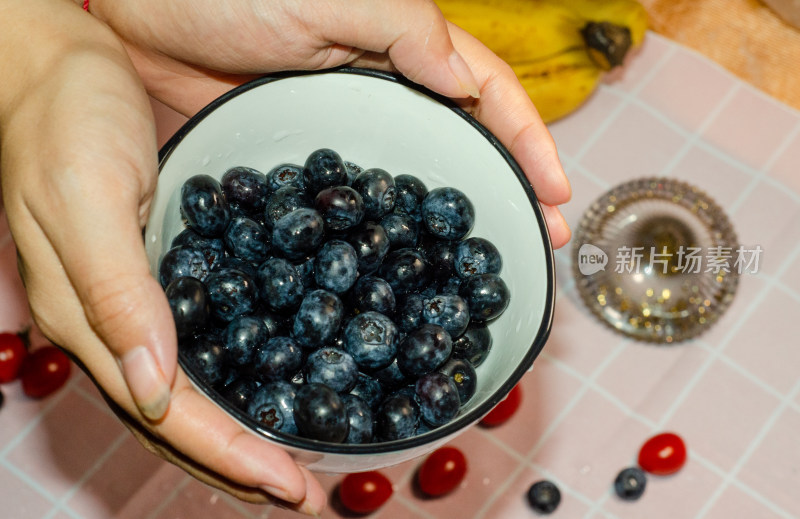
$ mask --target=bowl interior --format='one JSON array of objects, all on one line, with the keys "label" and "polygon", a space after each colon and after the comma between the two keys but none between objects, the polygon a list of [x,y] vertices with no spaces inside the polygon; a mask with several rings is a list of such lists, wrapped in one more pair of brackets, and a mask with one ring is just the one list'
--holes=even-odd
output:
[{"label": "bowl interior", "polygon": [[[552,252],[541,212],[534,194],[515,162],[487,131],[459,109],[389,74],[353,69],[332,72],[264,78],[228,93],[192,118],[162,150],[158,187],[144,236],[152,272],[156,274],[159,260],[175,235],[182,229],[179,207],[179,191],[184,179],[201,172],[219,178],[231,166],[248,166],[265,172],[281,162],[302,164],[312,151],[325,147],[336,150],[345,159],[366,168],[380,167],[395,175],[412,174],[423,180],[429,189],[442,186],[454,186],[466,193],[476,207],[476,224],[470,236],[486,237],[500,249],[504,262],[501,275],[511,289],[511,302],[504,314],[489,325],[494,339],[491,353],[478,370],[478,391],[455,421],[422,437],[440,438],[478,420],[507,393],[531,365],[549,333],[553,303],[553,275]],[[322,446],[318,448],[344,452],[386,452],[386,444],[368,446]],[[390,448],[404,448],[403,440],[396,445]]]}]

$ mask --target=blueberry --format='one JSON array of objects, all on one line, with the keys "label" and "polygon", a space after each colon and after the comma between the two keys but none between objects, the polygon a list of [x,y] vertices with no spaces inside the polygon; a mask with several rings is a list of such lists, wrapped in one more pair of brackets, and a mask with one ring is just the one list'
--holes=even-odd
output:
[{"label": "blueberry", "polygon": [[467,301],[471,318],[476,321],[488,321],[500,316],[510,303],[510,291],[501,277],[496,274],[477,274],[469,277],[462,282],[458,294]]},{"label": "blueberry", "polygon": [[437,283],[437,286],[439,286],[439,292],[443,294],[450,295],[458,295],[463,279],[456,275],[446,279],[444,282]]},{"label": "blueberry", "polygon": [[348,186],[352,185],[353,180],[365,169],[359,165],[349,161],[345,161],[346,175],[347,180],[346,182]]},{"label": "blueberry", "polygon": [[359,372],[355,386],[351,389],[350,394],[357,396],[364,400],[374,412],[383,399],[383,390],[379,381],[371,375]]},{"label": "blueberry", "polygon": [[372,370],[384,368],[390,364],[396,355],[398,330],[390,318],[378,312],[369,311],[357,315],[346,325],[344,332],[344,343],[345,349],[353,358],[359,367],[366,370]]},{"label": "blueberry", "polygon": [[210,314],[209,303],[205,285],[196,278],[184,276],[175,279],[167,286],[165,293],[171,309],[176,328],[178,338],[183,339],[201,330],[205,327]]},{"label": "blueberry", "polygon": [[367,219],[377,220],[389,213],[394,209],[396,194],[394,180],[391,174],[380,168],[373,168],[362,171],[353,181],[352,188],[360,194],[363,200],[365,215]]},{"label": "blueberry", "polygon": [[358,276],[358,259],[355,249],[347,242],[340,240],[329,240],[318,250],[314,265],[316,286],[338,294],[342,294],[350,289]]},{"label": "blueberry", "polygon": [[258,294],[262,301],[272,310],[281,312],[297,308],[303,299],[304,289],[303,282],[294,265],[284,258],[270,258],[258,267],[255,279],[258,289]]},{"label": "blueberry", "polygon": [[347,179],[346,168],[340,155],[336,152],[330,149],[322,148],[311,153],[306,160],[303,171],[303,181],[306,191],[313,195],[328,187],[345,185]]},{"label": "blueberry", "polygon": [[396,193],[395,207],[394,212],[410,215],[418,224],[422,221],[421,208],[421,204],[428,192],[427,188],[422,180],[412,175],[402,174],[394,177]]},{"label": "blueberry", "polygon": [[373,432],[373,414],[369,405],[364,400],[353,394],[348,394],[341,397],[343,403],[346,411],[348,422],[348,434],[345,443],[352,444],[363,444],[372,442]]},{"label": "blueberry", "polygon": [[385,279],[391,285],[395,295],[418,291],[428,284],[430,277],[430,266],[419,251],[409,248],[394,250],[387,255],[378,271],[379,276]]},{"label": "blueberry", "polygon": [[269,332],[267,326],[261,319],[251,316],[239,316],[231,321],[225,328],[223,332],[223,338],[229,361],[233,364],[239,366],[244,366],[249,365],[253,357],[255,350],[269,339]]},{"label": "blueberry", "polygon": [[181,188],[180,199],[181,212],[188,226],[203,236],[213,237],[220,236],[227,226],[230,218],[230,212],[219,182],[209,175],[202,174],[191,177],[185,181]]},{"label": "blueberry", "polygon": [[225,377],[228,367],[225,348],[222,339],[212,334],[200,334],[181,344],[181,352],[189,370],[211,387],[222,382]]},{"label": "blueberry", "polygon": [[291,337],[277,336],[269,339],[255,350],[252,357],[252,364],[254,372],[264,381],[288,380],[301,368],[303,362],[303,353],[301,348]]},{"label": "blueberry", "polygon": [[292,335],[299,344],[305,348],[318,348],[333,341],[338,333],[340,328],[343,315],[343,304],[337,295],[326,290],[318,289],[306,294],[295,316]]},{"label": "blueberry", "polygon": [[432,268],[432,275],[438,279],[443,279],[451,277],[455,274],[454,266],[455,248],[459,242],[453,242],[436,238],[426,232],[418,247]]},{"label": "blueberry", "polygon": [[255,279],[257,270],[257,266],[250,262],[233,256],[228,255],[219,259],[216,264],[212,269],[213,272],[229,269],[236,269],[242,271],[250,277]]},{"label": "blueberry", "polygon": [[324,384],[339,393],[349,392],[356,384],[359,372],[357,364],[349,353],[333,347],[324,347],[314,351],[308,356],[305,366],[305,378],[308,383],[319,383]]},{"label": "blueberry", "polygon": [[419,225],[411,216],[399,213],[389,213],[381,218],[380,224],[384,229],[389,240],[391,249],[397,249],[411,247],[416,247],[419,235]]},{"label": "blueberry", "polygon": [[452,349],[452,339],[443,327],[433,324],[425,324],[416,330],[408,334],[398,347],[397,358],[398,367],[406,376],[417,377],[433,371],[443,364],[450,356]]},{"label": "blueberry", "polygon": [[210,272],[210,268],[205,255],[201,250],[187,246],[178,246],[170,249],[166,252],[160,261],[159,266],[159,278],[162,288],[166,288],[175,278],[187,276],[192,277],[204,282]]},{"label": "blueberry", "polygon": [[409,384],[409,378],[400,369],[396,358],[386,367],[371,373],[385,391],[393,391],[400,387]]},{"label": "blueberry", "polygon": [[417,379],[415,386],[415,392],[422,419],[431,426],[437,427],[445,424],[452,420],[458,413],[461,404],[458,389],[454,381],[445,374],[438,372],[433,372],[423,375]]},{"label": "blueberry", "polygon": [[364,203],[360,194],[348,186],[334,186],[322,190],[315,196],[314,207],[321,215],[325,223],[326,230],[336,232],[349,229],[361,223],[364,217]]},{"label": "blueberry", "polygon": [[258,263],[263,261],[268,257],[270,250],[270,237],[269,233],[265,227],[253,219],[243,216],[238,216],[232,218],[228,226],[224,232],[224,241],[227,248],[234,256],[246,261]]},{"label": "blueberry", "polygon": [[450,240],[459,240],[465,237],[472,229],[475,219],[475,210],[473,205],[464,193],[452,187],[440,187],[432,190],[428,193],[423,201],[421,209],[423,222],[428,232],[440,238]]},{"label": "blueberry", "polygon": [[466,329],[470,321],[470,313],[466,302],[462,297],[455,295],[438,294],[431,298],[424,300],[422,316],[424,322],[440,325],[454,338],[459,337]]},{"label": "blueberry", "polygon": [[457,388],[461,405],[463,405],[473,397],[477,388],[477,374],[473,366],[467,360],[450,357],[443,365],[439,367],[438,371],[448,376],[454,383]]},{"label": "blueberry", "polygon": [[199,250],[203,253],[210,268],[214,269],[225,254],[225,246],[224,241],[220,238],[211,238],[203,236],[191,229],[187,227],[180,232],[171,242],[171,247],[186,246]]},{"label": "blueberry", "polygon": [[628,467],[619,472],[614,482],[614,488],[615,492],[621,499],[630,501],[637,500],[643,495],[646,485],[646,475],[639,467]]},{"label": "blueberry", "polygon": [[343,403],[337,392],[323,384],[311,383],[302,386],[298,389],[294,401],[294,417],[300,435],[306,438],[335,443],[342,443],[347,437],[349,427],[347,413]]},{"label": "blueberry", "polygon": [[241,209],[245,214],[252,215],[263,213],[266,200],[270,191],[267,185],[265,175],[259,171],[248,167],[237,166],[229,169],[224,173],[220,181],[221,187],[226,200],[229,204],[234,205]]},{"label": "blueberry", "polygon": [[533,484],[529,489],[527,495],[529,503],[533,510],[540,514],[549,514],[555,511],[559,505],[561,500],[561,495],[557,486],[552,482],[548,480],[540,480]]},{"label": "blueberry", "polygon": [[477,237],[470,237],[458,243],[455,248],[454,259],[455,270],[459,276],[465,278],[477,274],[482,274],[489,273],[498,275],[502,267],[502,259],[498,250],[494,244],[485,239]]},{"label": "blueberry", "polygon": [[389,441],[407,438],[414,436],[420,421],[420,408],[412,396],[406,393],[398,392],[388,395],[381,404],[376,414],[375,433],[378,441]]},{"label": "blueberry", "polygon": [[375,272],[380,266],[388,252],[390,247],[390,243],[385,231],[382,226],[374,222],[366,222],[353,230],[348,237],[348,242],[355,248],[358,258],[358,270],[360,274],[365,275]]},{"label": "blueberry", "polygon": [[266,309],[261,308],[253,314],[264,322],[269,332],[269,337],[274,337],[288,334],[291,330],[291,326],[292,322],[287,317]]},{"label": "blueberry", "polygon": [[286,381],[276,381],[265,384],[255,391],[247,409],[248,414],[252,417],[262,426],[289,434],[298,434],[298,428],[295,422],[295,409],[297,393],[296,387]]},{"label": "blueberry", "polygon": [[490,350],[493,342],[491,333],[485,323],[479,322],[471,322],[468,326],[466,331],[459,337],[453,341],[452,357],[467,360],[472,366],[477,367],[484,361]]},{"label": "blueberry", "polygon": [[383,314],[390,315],[394,313],[396,305],[396,300],[393,291],[387,281],[379,277],[371,275],[367,275],[357,279],[350,293],[350,299],[355,310],[359,312],[375,311]]},{"label": "blueberry", "polygon": [[300,188],[294,185],[288,185],[280,188],[273,193],[267,200],[265,205],[264,218],[265,227],[269,229],[273,228],[275,223],[284,216],[300,208],[311,208],[313,205],[304,191]]},{"label": "blueberry", "polygon": [[273,167],[266,175],[266,184],[270,192],[274,192],[283,187],[289,185],[302,190],[304,188],[303,183],[302,167],[295,164],[286,163]]},{"label": "blueberry", "polygon": [[242,375],[236,377],[230,382],[222,387],[219,392],[223,399],[236,408],[246,412],[249,404],[254,394],[258,388],[258,383],[248,375]]},{"label": "blueberry", "polygon": [[417,293],[412,293],[401,295],[396,306],[396,312],[394,317],[394,321],[401,332],[408,333],[418,328],[424,323],[422,315],[424,307],[424,297]]},{"label": "blueberry", "polygon": [[315,287],[315,266],[315,256],[311,255],[306,258],[302,258],[293,262],[303,284],[304,289],[308,290]]},{"label": "blueberry", "polygon": [[253,279],[241,270],[229,268],[213,272],[206,278],[206,286],[209,294],[211,314],[223,322],[229,322],[238,316],[247,314],[253,311],[256,301],[256,288]]},{"label": "blueberry", "polygon": [[273,245],[278,252],[289,259],[300,259],[317,250],[324,240],[324,223],[321,216],[316,210],[308,208],[299,208],[283,216],[274,224],[272,238]]}]

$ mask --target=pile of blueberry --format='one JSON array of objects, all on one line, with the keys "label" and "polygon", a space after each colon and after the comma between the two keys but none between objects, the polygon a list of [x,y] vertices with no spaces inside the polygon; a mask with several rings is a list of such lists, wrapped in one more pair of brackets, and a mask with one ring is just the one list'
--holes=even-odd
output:
[{"label": "pile of blueberry", "polygon": [[183,364],[220,396],[268,428],[311,439],[337,443],[371,443],[407,438],[449,423],[476,391],[476,368],[486,358],[493,340],[486,324],[500,315],[509,304],[509,289],[499,274],[502,264],[501,254],[489,240],[468,236],[475,222],[475,207],[464,193],[452,187],[429,189],[414,175],[393,176],[380,168],[362,169],[328,148],[311,152],[304,165],[280,164],[265,174],[251,168],[237,166],[225,172],[219,181],[208,175],[194,175],[181,186],[181,212],[185,225],[159,263],[159,276],[173,312]]}]

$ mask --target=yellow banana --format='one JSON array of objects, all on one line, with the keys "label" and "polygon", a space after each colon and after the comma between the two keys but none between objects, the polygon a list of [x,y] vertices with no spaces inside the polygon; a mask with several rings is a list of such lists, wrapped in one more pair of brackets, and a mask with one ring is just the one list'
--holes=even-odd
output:
[{"label": "yellow banana", "polygon": [[545,122],[550,122],[567,115],[583,103],[595,89],[604,72],[621,64],[628,51],[642,43],[647,27],[647,16],[645,10],[637,0],[435,0],[446,18],[474,35],[511,66],[526,89]]},{"label": "yellow banana", "polygon": [[547,123],[560,119],[572,112],[589,97],[594,90],[603,72],[583,48],[577,48],[546,59],[512,65],[512,68],[534,103],[543,121]]}]

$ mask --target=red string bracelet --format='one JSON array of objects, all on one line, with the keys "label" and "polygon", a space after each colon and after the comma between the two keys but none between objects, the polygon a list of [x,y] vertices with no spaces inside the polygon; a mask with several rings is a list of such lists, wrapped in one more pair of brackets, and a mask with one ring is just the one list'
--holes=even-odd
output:
[{"label": "red string bracelet", "polygon": [[89,9],[89,0],[83,0],[83,9],[86,11],[90,10]]}]

